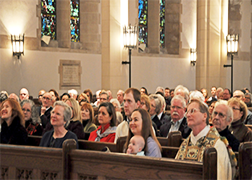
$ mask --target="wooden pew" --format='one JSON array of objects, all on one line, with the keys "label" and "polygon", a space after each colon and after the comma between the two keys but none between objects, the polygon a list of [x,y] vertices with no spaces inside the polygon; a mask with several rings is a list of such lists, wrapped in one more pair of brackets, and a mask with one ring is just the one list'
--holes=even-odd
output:
[{"label": "wooden pew", "polygon": [[[175,132],[170,132],[168,136],[168,138],[164,137],[157,137],[158,140],[161,146],[167,146],[176,147],[180,147],[180,145],[182,142],[183,141],[182,136],[180,131],[173,131]],[[126,136],[124,137],[119,137],[117,140],[117,144],[116,142],[117,146],[118,152],[123,152],[124,145],[126,141],[127,137]]]},{"label": "wooden pew", "polygon": [[[90,151],[74,150],[70,152],[71,162],[71,168],[72,170],[70,175],[72,179],[119,179],[190,179],[217,179],[217,154],[215,149],[210,149],[213,151],[207,152],[209,154],[204,154],[205,164],[197,162],[191,161],[186,161],[176,160],[168,158],[159,158],[145,157],[130,155],[119,153],[106,153]],[[211,156],[211,160],[208,158]],[[212,156],[215,154],[215,157]]]},{"label": "wooden pew", "polygon": [[1,170],[1,179],[63,179],[62,166],[62,149],[26,146],[12,145],[6,145],[0,144],[1,164],[0,162]]},{"label": "wooden pew", "polygon": [[245,142],[240,144],[239,149],[239,156],[238,160],[239,172],[239,178],[240,180],[245,179],[252,179],[252,143],[251,141],[249,142]]},{"label": "wooden pew", "polygon": [[40,142],[42,138],[42,136],[40,136],[28,135],[28,140],[27,145],[32,146],[39,146]]},{"label": "wooden pew", "polygon": [[[96,142],[85,140],[78,140],[79,145],[79,149],[101,151],[104,147],[108,147],[109,148],[111,152],[123,152],[124,145],[127,137],[119,137],[116,144],[112,143],[102,142]],[[179,147],[182,141],[181,131],[175,131],[170,133],[169,132],[168,138],[162,137],[157,137],[161,145],[162,146],[166,146]],[[29,135],[28,138],[28,144],[26,145],[35,146],[39,146],[40,141],[42,137],[41,136],[37,136]]]},{"label": "wooden pew", "polygon": [[107,153],[95,151],[83,150],[79,150],[75,149],[76,143],[74,140],[66,140],[63,145],[63,149],[38,147],[7,145],[0,144],[1,165],[1,179],[190,179],[217,179],[217,151],[213,148],[207,149],[204,154],[204,163],[189,161],[184,161],[167,158],[160,158],[144,157],[124,154],[122,153]]},{"label": "wooden pew", "polygon": [[101,142],[97,142],[85,140],[78,140],[79,145],[79,149],[88,150],[102,151],[103,148],[108,147],[111,152],[119,152],[117,148],[117,145],[115,143]]}]

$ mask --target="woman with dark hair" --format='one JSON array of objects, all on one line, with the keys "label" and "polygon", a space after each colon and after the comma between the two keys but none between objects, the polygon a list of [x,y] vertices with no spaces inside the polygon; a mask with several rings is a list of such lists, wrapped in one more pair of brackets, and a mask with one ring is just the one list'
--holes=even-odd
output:
[{"label": "woman with dark hair", "polygon": [[2,102],[0,114],[1,118],[1,128],[0,139],[0,143],[9,144],[25,145],[27,142],[27,133],[24,126],[25,126],[25,122],[22,110],[20,104],[15,100],[9,98]]},{"label": "woman with dark hair", "polygon": [[88,103],[86,102],[85,101],[81,107],[81,116],[82,122],[84,129],[84,133],[87,134],[85,133],[90,133],[98,128],[96,126],[94,123],[94,112],[93,107]]},{"label": "woman with dark hair", "polygon": [[131,117],[129,125],[129,131],[127,139],[124,147],[125,149],[126,150],[129,144],[131,138],[135,135],[139,135],[143,137],[146,143],[144,148],[143,150],[146,156],[157,157],[162,157],[161,152],[161,146],[156,137],[154,134],[152,127],[152,122],[149,113],[144,109],[138,108],[140,109],[135,109],[132,114]]},{"label": "woman with dark hair", "polygon": [[33,101],[29,99],[24,99],[20,104],[24,115],[25,125],[26,130],[29,136],[30,135],[36,135],[41,136],[43,131],[43,129],[39,115],[39,114]]},{"label": "woman with dark hair", "polygon": [[64,102],[71,97],[70,96],[69,94],[65,92],[66,93],[64,93],[60,96],[60,100],[64,101]]},{"label": "woman with dark hair", "polygon": [[56,101],[54,104],[54,106],[51,112],[51,116],[50,123],[53,127],[53,130],[46,132],[43,136],[40,143],[40,146],[44,147],[48,147],[61,148],[63,143],[66,139],[73,139],[76,141],[76,145],[78,149],[78,139],[75,133],[72,132],[66,129],[65,126],[70,120],[72,112],[71,107],[64,102],[62,101]]},{"label": "woman with dark hair", "polygon": [[60,98],[58,92],[54,89],[50,89],[49,92],[50,93],[52,94],[52,100],[53,98],[52,103],[54,103],[56,101],[60,100]]},{"label": "woman with dark hair", "polygon": [[140,91],[142,96],[142,94],[144,94],[148,96],[149,95],[147,89],[145,87],[141,87]]},{"label": "woman with dark hair", "polygon": [[95,131],[91,132],[91,133],[88,140],[90,141],[94,141],[109,142],[114,143],[116,128],[116,116],[115,109],[112,103],[108,102],[101,103],[98,109],[98,120],[100,124],[100,126]]}]

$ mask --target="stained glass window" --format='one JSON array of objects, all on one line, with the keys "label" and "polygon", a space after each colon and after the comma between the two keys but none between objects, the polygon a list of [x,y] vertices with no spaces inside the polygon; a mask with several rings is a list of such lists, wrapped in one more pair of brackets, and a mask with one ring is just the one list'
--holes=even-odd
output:
[{"label": "stained glass window", "polygon": [[146,44],[147,47],[147,39],[148,33],[147,29],[148,30],[147,26],[148,22],[147,24],[148,16],[148,0],[139,0],[138,10],[139,14],[138,13],[139,25],[139,37],[138,42],[139,40],[139,45],[142,44]]},{"label": "stained glass window", "polygon": [[71,41],[74,42],[78,42],[80,41],[80,37],[79,22],[79,0],[72,0],[70,1],[71,13],[70,27],[71,35]]},{"label": "stained glass window", "polygon": [[56,40],[56,0],[41,0],[41,37],[45,36],[43,35],[51,36],[51,39]]},{"label": "stained glass window", "polygon": [[160,47],[164,47],[165,45],[165,0],[160,0]]}]

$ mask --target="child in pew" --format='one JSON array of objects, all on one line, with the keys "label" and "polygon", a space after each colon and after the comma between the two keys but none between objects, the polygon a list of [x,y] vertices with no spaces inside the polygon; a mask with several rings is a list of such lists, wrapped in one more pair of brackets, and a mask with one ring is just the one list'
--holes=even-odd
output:
[{"label": "child in pew", "polygon": [[130,140],[130,142],[128,146],[128,148],[126,152],[128,154],[132,154],[141,156],[145,156],[143,149],[145,145],[145,142],[143,137],[139,135],[134,135]]}]

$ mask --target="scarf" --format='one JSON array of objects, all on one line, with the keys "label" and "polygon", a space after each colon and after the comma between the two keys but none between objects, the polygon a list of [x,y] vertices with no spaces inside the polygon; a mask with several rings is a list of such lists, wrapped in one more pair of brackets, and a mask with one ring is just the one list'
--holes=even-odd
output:
[{"label": "scarf", "polygon": [[116,132],[116,128],[118,127],[115,126],[111,127],[110,125],[101,135],[101,128],[97,130],[97,138],[96,136],[95,141],[98,141],[99,142],[101,138],[103,138],[109,135],[110,134],[115,133]]}]

